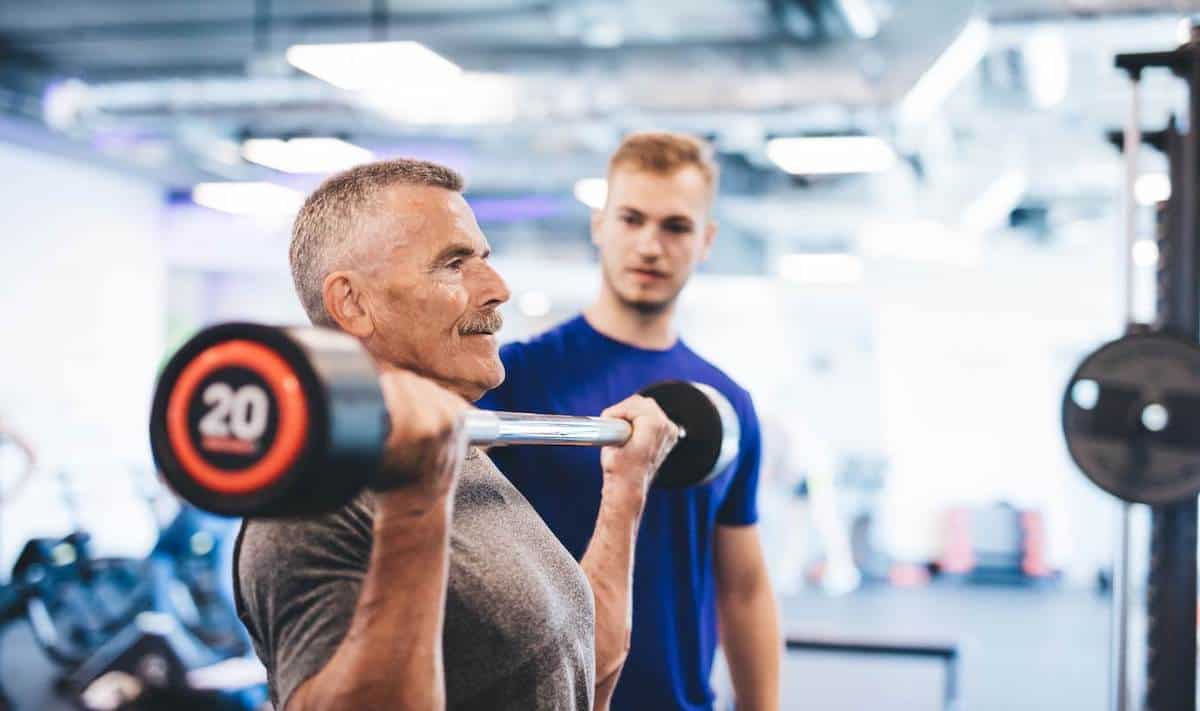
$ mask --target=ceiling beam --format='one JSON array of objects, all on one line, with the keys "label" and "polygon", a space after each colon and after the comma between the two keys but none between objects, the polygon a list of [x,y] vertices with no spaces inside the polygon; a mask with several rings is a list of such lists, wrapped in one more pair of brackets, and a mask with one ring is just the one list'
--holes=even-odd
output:
[{"label": "ceiling beam", "polygon": [[264,23],[273,32],[362,29],[365,33],[382,21],[382,30],[400,29],[407,24],[450,24],[468,20],[473,22],[530,16],[549,15],[556,3],[547,0],[534,0],[509,7],[403,12],[389,11],[380,15],[368,9],[361,12],[313,13],[288,15],[256,13],[234,18],[107,23],[26,29],[0,26],[0,33],[15,45],[43,47],[103,40],[192,39],[211,36],[252,35],[262,31]]},{"label": "ceiling beam", "polygon": [[1000,24],[1016,24],[1072,20],[1079,21],[1112,20],[1124,17],[1143,17],[1160,16],[1165,14],[1182,15],[1200,11],[1200,0],[1112,0],[1086,3],[1067,0],[1058,0],[1053,2],[1025,3],[1006,8],[1000,3],[994,3],[987,13],[989,21]]}]

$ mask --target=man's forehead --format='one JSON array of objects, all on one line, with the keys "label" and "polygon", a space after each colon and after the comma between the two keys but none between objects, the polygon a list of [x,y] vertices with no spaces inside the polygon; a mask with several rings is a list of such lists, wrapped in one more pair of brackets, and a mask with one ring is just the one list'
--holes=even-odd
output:
[{"label": "man's forehead", "polygon": [[687,166],[670,173],[661,173],[617,167],[611,174],[609,180],[610,201],[617,207],[631,207],[644,212],[660,213],[664,215],[673,213],[684,214],[707,210],[710,197],[710,188],[704,175],[695,167]]},{"label": "man's forehead", "polygon": [[473,212],[461,193],[435,186],[399,184],[387,189],[386,209],[392,219],[391,240],[393,248],[412,248],[414,252],[425,254],[437,253],[451,243],[470,243],[482,250],[488,246],[476,222]]}]

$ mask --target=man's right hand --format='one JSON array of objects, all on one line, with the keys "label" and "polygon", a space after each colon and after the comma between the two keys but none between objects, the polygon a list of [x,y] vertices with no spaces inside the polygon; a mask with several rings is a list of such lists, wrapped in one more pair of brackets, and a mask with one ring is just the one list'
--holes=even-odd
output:
[{"label": "man's right hand", "polygon": [[432,506],[451,498],[458,470],[467,448],[466,434],[462,424],[462,416],[470,407],[465,400],[427,379],[406,371],[384,372],[379,379],[391,424],[382,466],[369,485],[375,491],[402,494],[419,508],[424,505]]},{"label": "man's right hand", "polygon": [[644,498],[654,475],[678,440],[680,430],[666,415],[656,401],[640,395],[634,395],[604,410],[600,416],[624,419],[632,425],[632,433],[625,445],[603,447],[601,454],[601,463],[605,484],[612,483],[631,488]]}]

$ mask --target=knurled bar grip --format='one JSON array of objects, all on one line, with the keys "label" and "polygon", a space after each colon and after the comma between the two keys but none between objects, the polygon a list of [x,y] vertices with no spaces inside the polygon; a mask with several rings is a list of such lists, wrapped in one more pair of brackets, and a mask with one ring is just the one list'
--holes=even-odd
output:
[{"label": "knurled bar grip", "polygon": [[470,444],[484,446],[513,445],[577,445],[586,446],[623,444],[631,436],[632,428],[627,421],[610,418],[567,416],[504,412],[475,411],[465,415],[464,422]]},{"label": "knurled bar grip", "polygon": [[[632,427],[627,421],[613,418],[572,416],[506,412],[475,411],[465,415],[464,424],[470,444],[483,446],[524,445],[565,445],[596,446],[624,444],[632,434]],[[680,427],[680,438],[685,435]]]}]

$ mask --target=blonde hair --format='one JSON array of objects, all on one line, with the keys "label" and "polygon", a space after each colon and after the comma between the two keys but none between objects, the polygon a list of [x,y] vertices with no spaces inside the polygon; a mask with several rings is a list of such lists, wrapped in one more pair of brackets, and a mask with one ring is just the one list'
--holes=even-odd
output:
[{"label": "blonde hair", "polygon": [[626,136],[609,160],[608,169],[609,179],[617,168],[629,167],[634,170],[666,175],[672,174],[686,167],[695,167],[709,184],[710,196],[715,196],[719,175],[719,169],[712,146],[708,142],[687,134],[667,132],[639,132]]}]

